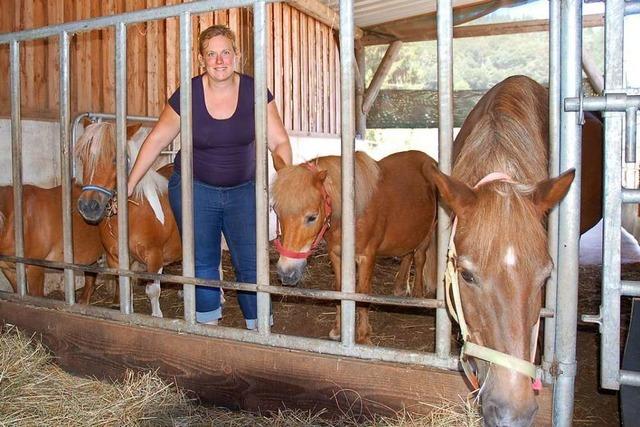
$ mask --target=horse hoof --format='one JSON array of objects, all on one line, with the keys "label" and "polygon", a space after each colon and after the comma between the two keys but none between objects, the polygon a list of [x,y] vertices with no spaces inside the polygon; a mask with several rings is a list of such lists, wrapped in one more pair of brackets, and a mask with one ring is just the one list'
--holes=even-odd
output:
[{"label": "horse hoof", "polygon": [[163,318],[163,314],[160,310],[158,313],[152,313],[152,317],[161,318]]},{"label": "horse hoof", "polygon": [[335,329],[333,329],[329,332],[329,336],[332,340],[339,341],[340,341],[341,337],[341,336],[340,332]]},{"label": "horse hoof", "polygon": [[366,345],[373,345],[373,343],[369,337],[366,337],[362,338],[357,338],[356,341],[357,344]]}]

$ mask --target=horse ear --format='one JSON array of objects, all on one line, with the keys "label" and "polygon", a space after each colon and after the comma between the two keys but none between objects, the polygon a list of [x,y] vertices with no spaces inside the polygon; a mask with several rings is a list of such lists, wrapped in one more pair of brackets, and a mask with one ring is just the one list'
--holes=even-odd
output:
[{"label": "horse ear", "polygon": [[426,179],[434,183],[438,189],[441,198],[457,217],[463,216],[467,208],[476,202],[477,197],[474,191],[468,186],[462,182],[439,171],[435,163],[431,163],[422,168]]},{"label": "horse ear", "polygon": [[127,140],[130,140],[142,126],[142,123],[134,123],[136,124],[128,125],[127,128]]},{"label": "horse ear", "polygon": [[557,204],[567,193],[575,177],[575,169],[571,169],[555,178],[549,179],[539,182],[536,186],[536,188],[531,197],[534,204],[542,216],[544,214]]},{"label": "horse ear", "polygon": [[285,162],[277,153],[273,153],[272,155],[274,167],[276,171],[278,171],[283,168],[287,166]]},{"label": "horse ear", "polygon": [[327,170],[322,170],[317,173],[317,176],[320,181],[320,182],[324,182],[327,177]]}]

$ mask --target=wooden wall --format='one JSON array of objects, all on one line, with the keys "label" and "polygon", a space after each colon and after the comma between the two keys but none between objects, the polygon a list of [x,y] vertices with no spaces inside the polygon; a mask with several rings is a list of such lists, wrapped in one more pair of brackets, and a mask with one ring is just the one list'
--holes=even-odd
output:
[{"label": "wooden wall", "polygon": [[[268,60],[268,84],[274,95],[286,128],[295,133],[334,134],[339,131],[339,53],[332,29],[286,4],[268,4],[269,45]],[[179,24],[178,17],[127,26],[128,114],[157,116],[179,83]],[[71,41],[71,114],[88,111],[113,113],[115,106],[114,30],[110,28],[72,35]],[[184,2],[189,0],[3,0],[0,16],[0,33],[3,33]],[[22,117],[58,120],[59,61],[56,38],[21,43]],[[253,18],[251,9],[232,9],[193,16],[194,53],[192,69],[195,74],[200,72],[197,60],[197,36],[201,30],[212,24],[228,24],[236,33],[242,57],[239,71],[253,75]],[[0,99],[0,116],[10,116],[9,73],[3,71],[0,75],[0,91],[5,94]],[[9,70],[9,45],[0,45],[0,70]]]}]

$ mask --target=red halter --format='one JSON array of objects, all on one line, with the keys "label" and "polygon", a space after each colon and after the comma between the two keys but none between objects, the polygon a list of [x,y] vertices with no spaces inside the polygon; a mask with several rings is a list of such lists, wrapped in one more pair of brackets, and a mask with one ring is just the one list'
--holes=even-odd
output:
[{"label": "red halter", "polygon": [[[325,215],[322,228],[321,229],[314,240],[309,250],[305,252],[299,252],[288,249],[283,246],[280,240],[280,224],[278,219],[278,237],[275,239],[274,244],[276,249],[280,254],[289,258],[298,259],[306,259],[313,251],[317,246],[327,230],[330,226],[330,222],[332,211],[331,200],[323,184],[320,189],[324,204]],[[303,165],[312,172],[319,172],[317,167],[314,163],[308,162]]]}]

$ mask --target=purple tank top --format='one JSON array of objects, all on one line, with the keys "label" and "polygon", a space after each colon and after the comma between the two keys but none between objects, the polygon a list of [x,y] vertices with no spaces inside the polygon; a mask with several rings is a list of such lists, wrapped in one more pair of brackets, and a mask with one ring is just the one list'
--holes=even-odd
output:
[{"label": "purple tank top", "polygon": [[[230,187],[254,180],[255,176],[255,129],[254,106],[254,79],[239,73],[240,79],[238,101],[236,109],[230,118],[222,120],[214,119],[209,113],[205,105],[202,75],[192,78],[192,115],[193,155],[193,173],[194,179],[213,186],[224,187]],[[180,88],[168,100],[169,105],[180,115]],[[174,161],[175,171],[180,172],[180,163],[181,153],[179,152]],[[268,92],[268,103],[273,100],[272,94]]]}]

